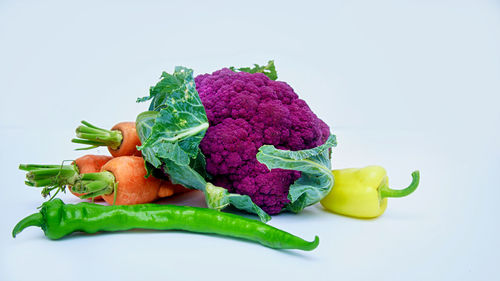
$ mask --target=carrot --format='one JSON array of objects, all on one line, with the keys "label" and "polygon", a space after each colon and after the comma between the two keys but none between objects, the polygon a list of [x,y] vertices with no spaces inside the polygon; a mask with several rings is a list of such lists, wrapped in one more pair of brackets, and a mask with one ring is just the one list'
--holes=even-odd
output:
[{"label": "carrot", "polygon": [[138,136],[136,131],[135,122],[120,122],[111,128],[112,132],[114,130],[121,131],[123,138],[121,145],[116,149],[109,147],[107,148],[113,157],[124,156],[142,156],[141,152],[137,150],[137,146],[141,146],[141,142]]},{"label": "carrot", "polygon": [[89,154],[78,158],[73,161],[74,164],[78,167],[80,174],[99,172],[104,164],[113,158],[111,156],[103,155],[95,155]]},{"label": "carrot", "polygon": [[142,145],[136,131],[135,122],[121,122],[115,125],[109,130],[103,129],[95,126],[85,121],[81,121],[82,125],[77,128],[76,131],[77,138],[71,140],[72,142],[82,144],[91,145],[88,147],[78,149],[83,150],[95,148],[101,146],[106,146],[113,157],[126,156],[142,156],[141,152],[136,147]]},{"label": "carrot", "polygon": [[183,193],[190,191],[192,191],[192,189],[187,188],[179,184],[174,184],[172,183],[168,180],[162,180],[162,183],[159,190],[158,195],[161,198],[170,196],[174,194],[178,194]]},{"label": "carrot", "polygon": [[73,188],[80,193],[86,193],[80,198],[94,197],[100,195],[108,204],[125,205],[148,203],[152,202],[162,197],[172,196],[176,191],[182,191],[181,187],[173,184],[166,180],[163,180],[150,176],[146,178],[147,172],[145,167],[143,158],[135,156],[120,156],[112,159],[102,166],[101,172],[82,175],[82,180]]},{"label": "carrot", "polygon": [[101,155],[86,155],[76,159],[69,165],[49,165],[27,164],[21,164],[18,168],[28,172],[26,176],[27,180],[25,183],[30,186],[39,187],[44,187],[41,194],[45,197],[49,195],[53,190],[57,190],[54,196],[62,190],[65,191],[65,187],[69,187],[70,191],[77,196],[82,195],[74,191],[70,188],[78,182],[82,174],[99,172],[104,164],[109,161],[113,157]]}]

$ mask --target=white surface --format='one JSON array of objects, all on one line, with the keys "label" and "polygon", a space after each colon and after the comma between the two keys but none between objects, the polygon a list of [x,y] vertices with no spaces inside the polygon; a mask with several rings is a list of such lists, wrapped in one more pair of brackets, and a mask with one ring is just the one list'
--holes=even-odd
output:
[{"label": "white surface", "polygon": [[[498,109],[500,88],[500,6],[498,1],[307,1],[303,3],[254,1],[238,4],[231,2],[168,3],[161,1],[134,3],[130,1],[69,3],[65,1],[1,1],[0,6],[0,106],[2,202],[0,206],[0,280],[270,280],[279,278],[285,280],[490,280],[498,278],[500,189],[498,174],[500,166],[500,113]],[[340,143],[334,152],[334,167],[339,168],[378,164],[387,168],[392,186],[401,188],[409,183],[411,170],[420,169],[422,178],[419,189],[407,198],[390,200],[387,213],[375,220],[357,220],[325,212],[319,205],[310,207],[299,215],[285,214],[274,217],[269,223],[307,239],[320,235],[321,244],[314,252],[278,251],[238,240],[180,232],[133,231],[113,234],[79,235],[58,241],[47,240],[40,229],[28,228],[14,240],[10,235],[13,225],[23,217],[35,211],[42,201],[38,191],[23,185],[24,173],[16,169],[19,163],[56,163],[82,155],[70,141],[76,126],[83,119],[108,127],[121,120],[133,120],[147,105],[134,103],[137,97],[144,96],[163,70],[172,71],[176,64],[194,68],[197,74],[213,71],[224,66],[264,63],[269,59],[275,59],[280,80],[287,81],[323,120],[330,124]],[[202,204],[200,198],[190,198],[188,203]],[[77,202],[68,195],[62,198],[68,202]]]}]

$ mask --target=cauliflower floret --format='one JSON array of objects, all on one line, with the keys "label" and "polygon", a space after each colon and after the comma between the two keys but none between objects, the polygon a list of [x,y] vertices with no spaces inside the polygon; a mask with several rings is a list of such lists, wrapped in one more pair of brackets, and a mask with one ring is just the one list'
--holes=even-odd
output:
[{"label": "cauliflower floret", "polygon": [[305,102],[301,100],[289,85],[284,82],[274,81],[261,73],[234,72],[226,68],[210,74],[199,75],[195,79],[196,89],[205,108],[210,125],[200,147],[206,158],[206,169],[213,177],[214,184],[221,186],[232,192],[250,196],[253,202],[269,214],[278,214],[289,201],[287,197],[290,185],[300,177],[300,172],[280,169],[268,170],[266,166],[258,162],[256,157],[259,147],[266,144],[273,145],[280,149],[297,150],[309,149],[324,144],[330,133],[329,127],[313,113]]}]

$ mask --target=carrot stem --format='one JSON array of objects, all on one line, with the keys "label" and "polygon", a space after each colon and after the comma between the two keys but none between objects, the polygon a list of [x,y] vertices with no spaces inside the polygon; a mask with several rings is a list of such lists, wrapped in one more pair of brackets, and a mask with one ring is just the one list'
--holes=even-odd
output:
[{"label": "carrot stem", "polygon": [[79,126],[76,130],[76,134],[77,138],[72,139],[73,144],[74,143],[90,145],[87,147],[77,149],[79,150],[83,150],[95,148],[99,146],[105,146],[109,147],[113,149],[118,149],[122,143],[123,139],[122,133],[118,130],[107,130],[93,125],[85,121],[81,121],[82,125]]},{"label": "carrot stem", "polygon": [[85,194],[79,197],[83,199],[95,197],[102,195],[108,195],[113,193],[116,189],[117,184],[114,176],[111,172],[105,171],[104,172],[92,173],[88,173],[81,175],[81,180],[76,183],[72,188],[73,192],[82,193]]},{"label": "carrot stem", "polygon": [[60,166],[56,168],[44,168],[34,169],[30,171],[27,175],[28,179],[33,180],[51,178],[57,177],[70,178],[74,176],[75,174],[75,170],[73,167],[69,166]]},{"label": "carrot stem", "polygon": [[19,170],[27,171],[25,184],[29,186],[34,187],[43,187],[42,194],[45,197],[49,195],[51,191],[56,190],[56,195],[60,190],[64,191],[67,185],[73,185],[79,178],[79,171],[77,166],[73,164],[71,165],[58,165],[24,164],[19,165]]},{"label": "carrot stem", "polygon": [[57,167],[42,168],[44,167],[36,168],[29,164],[23,166],[29,171],[26,175],[26,179],[37,186],[41,186],[42,181],[50,180],[59,184],[63,185],[68,184],[72,184],[77,178],[79,173],[78,168],[74,165],[60,165]]},{"label": "carrot stem", "polygon": [[33,180],[27,181],[32,185],[30,186],[37,187],[45,187],[50,186],[57,185],[57,181],[53,178],[47,178],[45,179],[40,179],[35,181]]},{"label": "carrot stem", "polygon": [[62,166],[60,165],[53,165],[35,164],[20,164],[19,167],[19,169],[25,171],[29,171],[38,169],[43,168],[57,168]]}]

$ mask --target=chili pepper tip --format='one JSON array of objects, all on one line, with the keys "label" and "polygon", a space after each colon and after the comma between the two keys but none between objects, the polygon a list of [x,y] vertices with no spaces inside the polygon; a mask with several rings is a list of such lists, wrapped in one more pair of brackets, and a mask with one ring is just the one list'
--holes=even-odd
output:
[{"label": "chili pepper tip", "polygon": [[12,235],[14,239],[20,232],[21,232],[26,228],[30,226],[37,226],[41,227],[43,223],[43,218],[42,214],[38,213],[34,213],[34,214],[28,216],[23,219],[19,222],[17,223],[12,232]]}]

